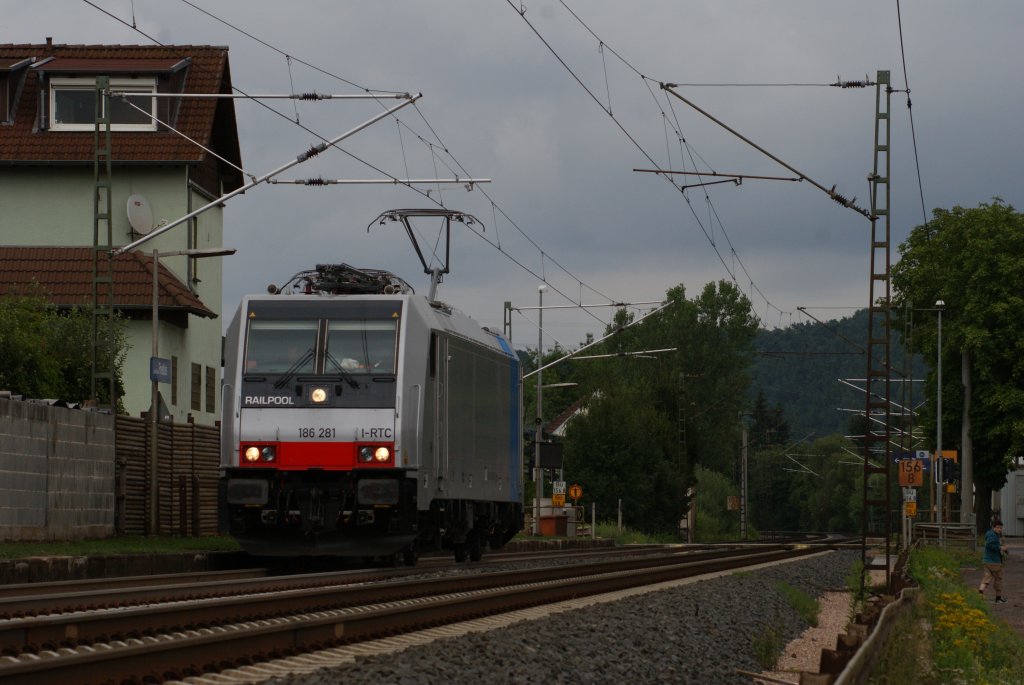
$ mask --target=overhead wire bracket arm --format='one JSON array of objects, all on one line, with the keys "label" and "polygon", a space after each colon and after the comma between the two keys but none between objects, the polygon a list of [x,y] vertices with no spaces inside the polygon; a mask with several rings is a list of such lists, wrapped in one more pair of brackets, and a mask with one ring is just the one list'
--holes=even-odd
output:
[{"label": "overhead wire bracket arm", "polygon": [[380,184],[405,185],[424,184],[464,184],[468,192],[477,184],[490,183],[492,179],[486,178],[444,178],[402,179],[398,178],[376,179],[326,179],[319,177],[306,179],[273,179],[268,182],[272,184],[287,184],[313,186],[341,185]]},{"label": "overhead wire bracket arm", "polygon": [[388,99],[408,99],[413,97],[410,93],[364,94],[325,94],[313,92],[305,93],[259,94],[219,93],[205,93],[195,94],[191,93],[141,92],[117,91],[117,95],[123,97],[170,98],[205,99],[249,99],[253,100],[268,99],[288,99],[308,101],[369,99],[375,100]]},{"label": "overhead wire bracket arm", "polygon": [[870,212],[860,207],[855,204],[856,198],[848,199],[835,191],[835,184],[829,189],[769,152],[696,105],[672,89],[677,85],[670,83],[661,83],[660,87],[684,103],[759,151],[782,166],[799,176],[801,180],[805,180],[824,192],[836,202],[855,211],[869,219],[873,218]]},{"label": "overhead wire bracket arm", "polygon": [[130,243],[111,251],[114,256],[124,253],[137,247],[151,239],[236,196],[242,194],[262,182],[267,181],[278,174],[319,154],[330,147],[364,129],[419,99],[423,94],[417,93],[407,99],[332,139],[312,147],[289,162],[266,174],[217,199]]},{"label": "overhead wire bracket arm", "polygon": [[805,179],[801,177],[787,177],[763,175],[740,174],[710,171],[683,171],[660,169],[652,169],[634,168],[633,172],[650,173],[672,175],[683,175],[721,177],[726,177],[738,179],[749,179],[772,180],[799,182]]},{"label": "overhead wire bracket arm", "polygon": [[742,185],[742,178],[731,178],[733,179],[728,179],[716,181],[711,181],[702,183],[683,185],[679,186],[679,190],[683,191],[687,189],[727,183],[732,183],[736,186]]}]

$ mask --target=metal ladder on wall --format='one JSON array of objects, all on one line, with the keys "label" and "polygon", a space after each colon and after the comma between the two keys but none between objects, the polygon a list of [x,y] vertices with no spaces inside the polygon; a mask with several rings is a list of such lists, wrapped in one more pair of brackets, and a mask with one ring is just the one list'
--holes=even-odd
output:
[{"label": "metal ladder on wall", "polygon": [[[890,112],[891,92],[889,71],[878,71],[876,81],[876,113],[874,143],[874,167],[870,178],[871,196],[870,222],[871,228],[869,303],[868,309],[866,397],[863,447],[862,562],[867,566],[867,539],[871,534],[884,536],[886,586],[889,587],[892,525],[890,483],[890,441],[892,430],[892,414],[890,390],[891,358],[891,309],[890,154]],[[881,475],[881,487],[871,476]],[[872,464],[872,458],[882,462],[878,467]],[[881,423],[880,427],[872,431],[872,424]]]},{"label": "metal ladder on wall", "polygon": [[96,80],[96,115],[94,133],[94,192],[92,271],[92,355],[90,393],[98,409],[116,413],[115,339],[113,333],[114,312],[113,244],[112,211],[112,186],[110,114],[108,89],[109,77],[100,75]]}]

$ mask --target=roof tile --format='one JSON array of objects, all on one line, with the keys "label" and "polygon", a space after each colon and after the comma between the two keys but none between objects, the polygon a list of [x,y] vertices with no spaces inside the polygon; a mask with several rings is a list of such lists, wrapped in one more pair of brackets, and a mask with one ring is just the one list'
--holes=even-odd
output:
[{"label": "roof tile", "polygon": [[[12,65],[31,56],[41,61],[49,57],[55,58],[42,67],[48,72],[60,73],[60,63],[80,69],[89,62],[94,66],[105,64],[123,74],[127,64],[135,62],[139,65],[138,74],[158,68],[166,71],[183,60],[190,60],[184,79],[184,93],[231,93],[227,48],[210,46],[167,46],[0,44],[0,65]],[[94,136],[92,131],[59,131],[37,130],[40,79],[39,68],[28,68],[11,125],[0,126],[0,165],[55,162],[94,163]],[[176,133],[165,131],[111,131],[112,159],[115,163],[162,162],[200,163],[206,160],[208,153]],[[174,126],[184,134],[209,148],[215,139],[227,142],[232,149],[218,151],[240,167],[233,101],[229,99],[196,99],[182,98]],[[233,129],[225,135],[214,136],[215,115],[219,108],[224,108]],[[233,189],[241,185],[241,175],[229,168],[225,170],[227,187]]]},{"label": "roof tile", "polygon": [[[91,305],[93,260],[91,247],[28,247],[0,246],[0,296],[21,292],[34,282],[39,284],[48,295],[51,302],[61,306]],[[114,300],[116,309],[152,309],[153,260],[151,255],[134,251],[113,257]],[[162,262],[160,266],[158,299],[161,309],[177,309],[199,316],[216,318],[217,314],[211,310],[182,283]]]}]

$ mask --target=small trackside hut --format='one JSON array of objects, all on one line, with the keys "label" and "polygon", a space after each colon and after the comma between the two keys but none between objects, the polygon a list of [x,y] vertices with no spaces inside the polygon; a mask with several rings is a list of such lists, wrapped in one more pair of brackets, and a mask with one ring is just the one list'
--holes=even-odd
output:
[{"label": "small trackside hut", "polygon": [[438,301],[415,294],[407,283],[387,272],[341,265],[321,265],[295,276],[285,288],[243,298],[226,335],[221,477],[229,531],[249,553],[274,556],[317,555],[399,558],[412,565],[420,552],[449,548],[457,560],[479,559],[486,545],[499,549],[522,528],[521,365],[504,337],[482,328],[466,315]]}]

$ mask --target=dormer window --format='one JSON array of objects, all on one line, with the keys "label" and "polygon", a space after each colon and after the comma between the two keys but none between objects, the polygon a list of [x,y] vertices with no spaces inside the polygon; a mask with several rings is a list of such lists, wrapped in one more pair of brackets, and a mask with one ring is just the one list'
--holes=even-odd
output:
[{"label": "dormer window", "polygon": [[0,124],[5,124],[13,121],[14,110],[28,67],[34,60],[30,58],[0,58]]},{"label": "dormer window", "polygon": [[[49,80],[49,128],[54,131],[82,131],[94,129],[96,117],[96,91],[95,76],[76,77],[54,77]],[[117,96],[116,93],[157,93],[156,78],[110,78],[110,90],[115,94],[107,99],[110,109],[111,129],[125,131],[154,131],[158,129],[154,117],[156,113],[156,98],[143,95]]]}]

